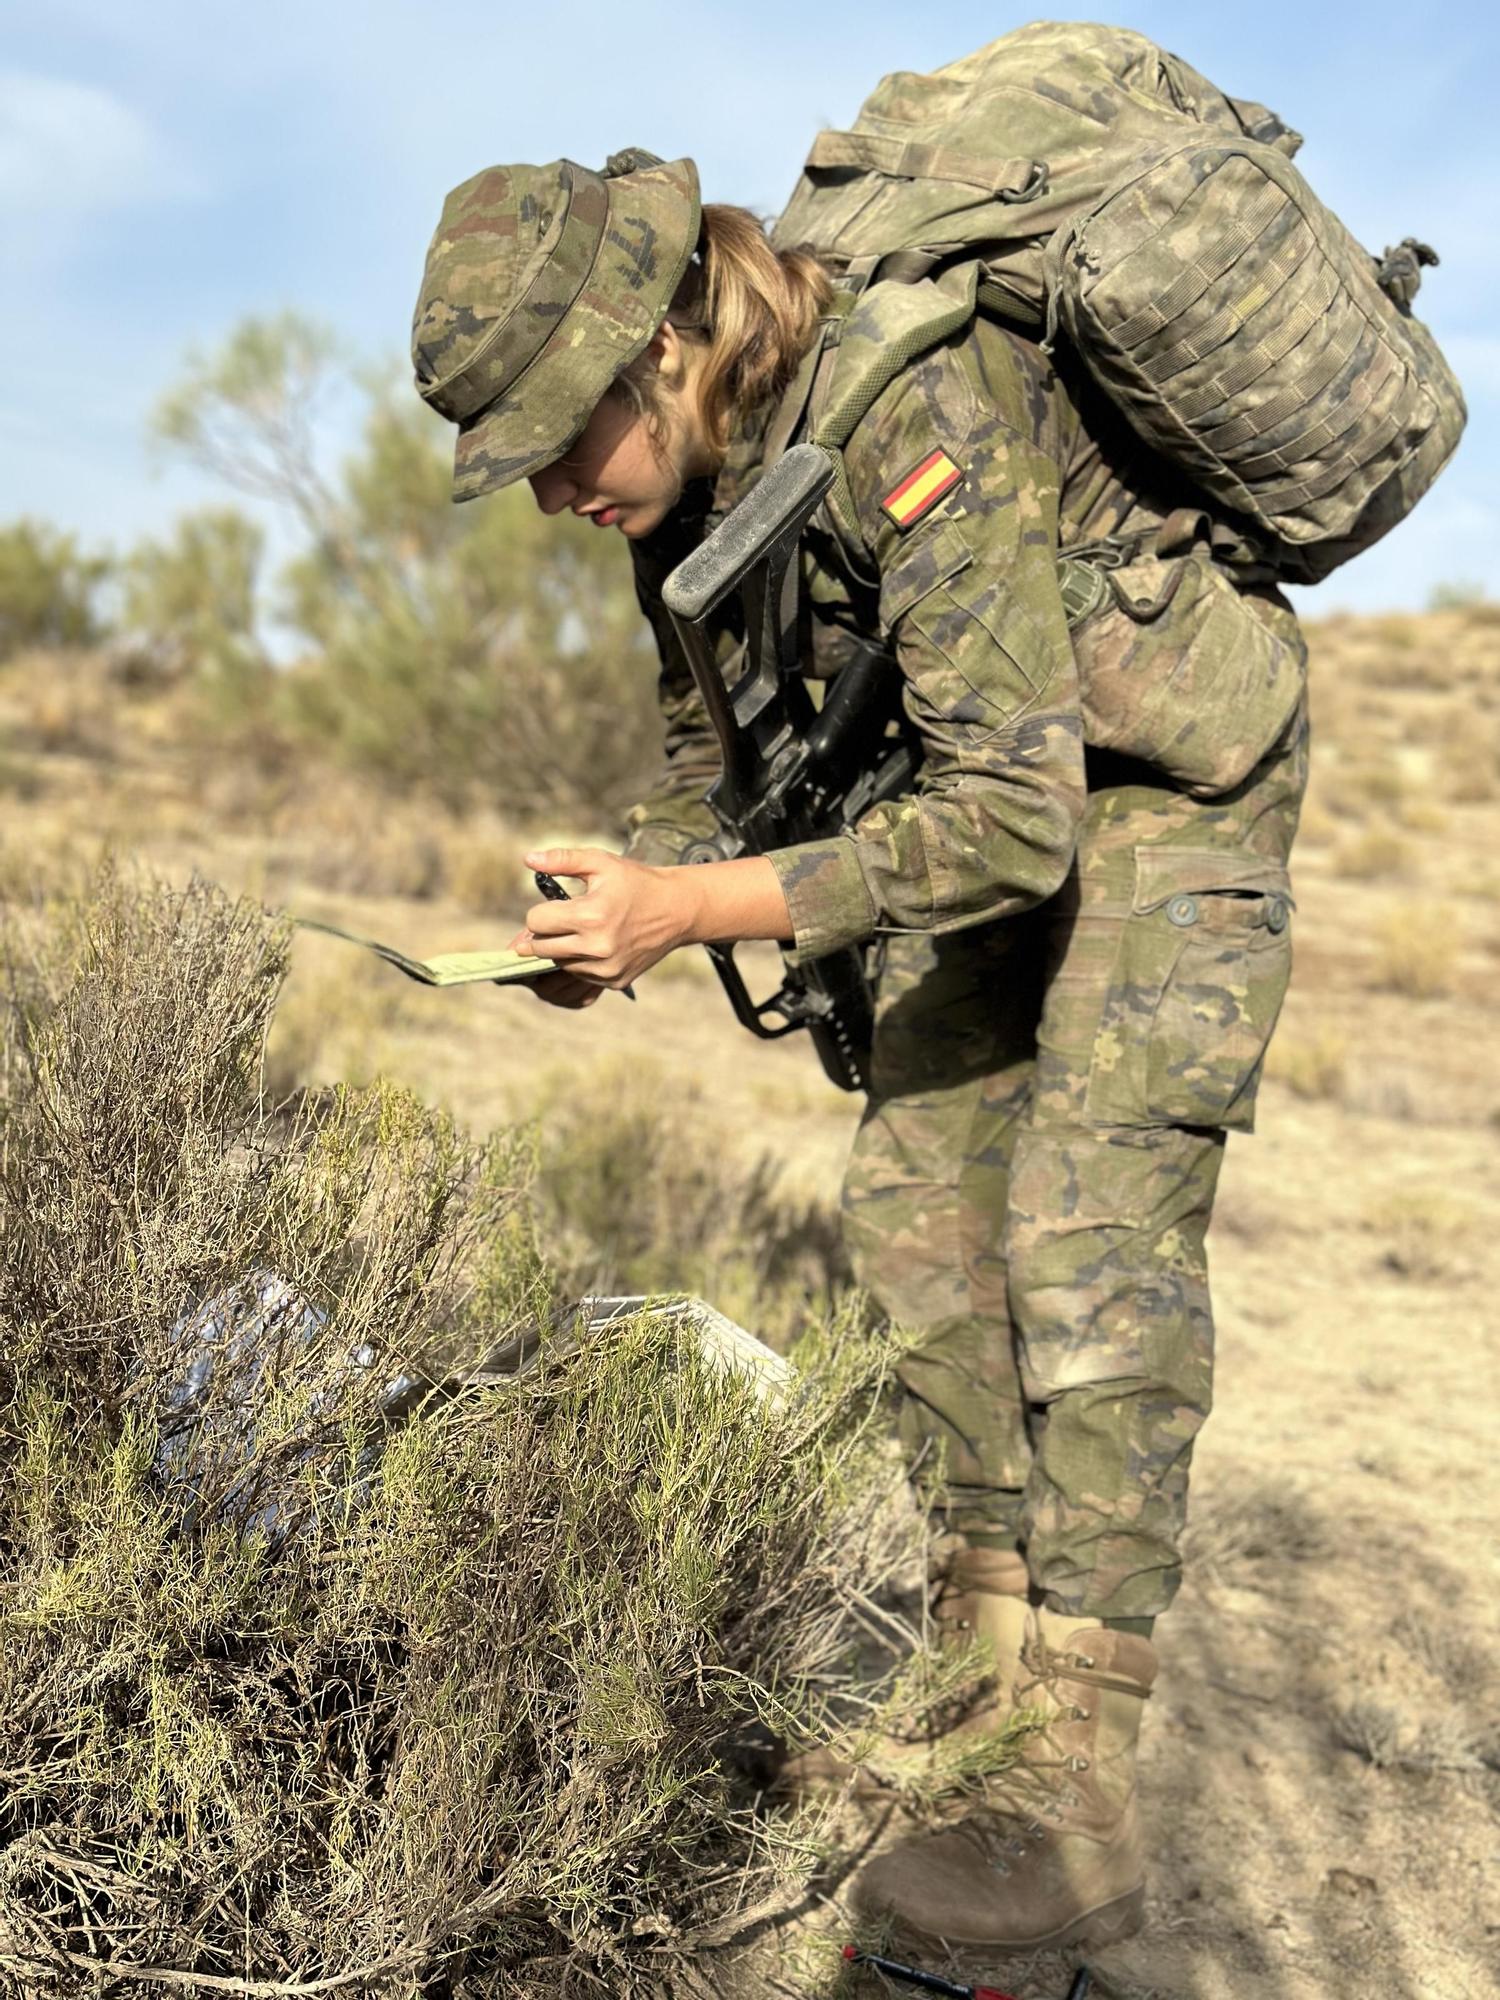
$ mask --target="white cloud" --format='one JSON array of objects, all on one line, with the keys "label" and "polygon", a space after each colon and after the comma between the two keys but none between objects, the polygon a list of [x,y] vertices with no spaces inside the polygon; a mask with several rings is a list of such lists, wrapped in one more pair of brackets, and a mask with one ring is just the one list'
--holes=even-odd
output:
[{"label": "white cloud", "polygon": [[91,85],[9,69],[0,69],[0,213],[19,224],[32,240],[41,240],[58,225],[71,225],[92,215],[192,192],[189,178],[175,163],[168,148],[142,116],[111,92]]}]

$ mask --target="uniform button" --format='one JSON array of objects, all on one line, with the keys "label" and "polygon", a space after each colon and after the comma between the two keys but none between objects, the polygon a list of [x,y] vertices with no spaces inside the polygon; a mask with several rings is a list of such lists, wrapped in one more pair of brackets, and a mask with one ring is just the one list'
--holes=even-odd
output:
[{"label": "uniform button", "polygon": [[1167,906],[1166,913],[1170,922],[1179,927],[1190,927],[1198,920],[1199,906],[1197,897],[1192,895],[1181,895],[1171,899]]},{"label": "uniform button", "polygon": [[1288,899],[1280,895],[1276,895],[1271,900],[1268,907],[1265,920],[1267,928],[1274,934],[1279,934],[1287,928],[1290,914]]}]

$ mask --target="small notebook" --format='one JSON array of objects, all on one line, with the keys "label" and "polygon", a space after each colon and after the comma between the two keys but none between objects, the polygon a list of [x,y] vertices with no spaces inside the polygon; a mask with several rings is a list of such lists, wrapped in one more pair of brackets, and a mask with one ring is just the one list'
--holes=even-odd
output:
[{"label": "small notebook", "polygon": [[469,983],[526,983],[558,968],[551,959],[524,956],[508,949],[475,952],[443,953],[424,960],[415,959],[389,945],[353,934],[327,923],[299,917],[298,925],[368,950],[413,980],[433,987],[448,987]]}]

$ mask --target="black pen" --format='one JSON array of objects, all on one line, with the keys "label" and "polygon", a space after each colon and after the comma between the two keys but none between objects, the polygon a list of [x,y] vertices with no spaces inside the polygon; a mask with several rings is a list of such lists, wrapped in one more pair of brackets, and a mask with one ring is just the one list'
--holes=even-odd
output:
[{"label": "black pen", "polygon": [[[533,871],[536,885],[542,896],[549,900],[570,900],[569,893],[555,877],[542,871]],[[622,990],[625,997],[634,1003],[636,996],[632,985],[627,985]]]}]

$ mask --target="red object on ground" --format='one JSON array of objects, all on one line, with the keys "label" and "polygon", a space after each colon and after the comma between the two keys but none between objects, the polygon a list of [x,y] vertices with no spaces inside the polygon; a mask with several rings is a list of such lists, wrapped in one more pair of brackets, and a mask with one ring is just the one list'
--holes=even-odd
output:
[{"label": "red object on ground", "polygon": [[1012,1996],[990,1986],[963,1986],[934,1974],[924,1972],[872,1953],[862,1952],[852,1944],[846,1944],[841,1953],[847,1962],[868,1964],[889,1977],[929,1992],[950,1996],[955,2000],[1014,2000]]}]

